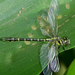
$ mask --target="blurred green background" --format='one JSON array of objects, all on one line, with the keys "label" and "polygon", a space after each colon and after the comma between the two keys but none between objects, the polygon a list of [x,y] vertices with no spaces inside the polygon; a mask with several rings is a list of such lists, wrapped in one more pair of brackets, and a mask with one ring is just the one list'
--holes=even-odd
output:
[{"label": "blurred green background", "polygon": [[[40,26],[37,22],[37,16],[41,13],[41,9],[42,10],[49,8],[51,0],[0,0],[0,38],[6,37],[10,37],[29,38],[29,37],[34,38],[49,38],[47,37],[42,35],[41,31],[40,30]],[[0,75],[39,75],[42,71],[41,67],[39,53],[40,55],[40,49],[43,43],[39,42],[28,42],[30,43],[22,42],[4,42],[0,41]],[[70,45],[66,47],[66,51],[64,52],[62,48],[59,49],[59,54],[60,64],[62,64],[66,67],[65,71],[66,71],[65,75],[74,75],[74,64],[73,62],[75,53],[73,48],[75,47],[75,24],[74,26],[75,20],[75,9],[74,4],[75,6],[75,1],[73,0],[60,0],[59,11],[59,16],[58,25],[59,27],[58,32],[58,36],[63,37],[63,36],[67,36],[71,41],[71,43]],[[35,28],[37,29],[33,29],[33,27]],[[73,68],[71,67],[72,64]],[[61,74],[62,75],[62,71]],[[73,69],[73,72],[72,70]]]}]

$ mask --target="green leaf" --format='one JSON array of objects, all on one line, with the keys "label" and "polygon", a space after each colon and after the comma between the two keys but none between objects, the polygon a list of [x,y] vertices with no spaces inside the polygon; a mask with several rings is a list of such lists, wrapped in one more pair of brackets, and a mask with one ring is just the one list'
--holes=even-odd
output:
[{"label": "green leaf", "polygon": [[[60,14],[62,18],[58,20],[59,27],[58,30],[58,32],[59,30],[58,35],[62,37],[67,36],[70,40],[70,45],[66,47],[65,46],[66,50],[68,50],[75,47],[74,36],[75,38],[74,32],[75,32],[74,28],[75,30],[74,22],[75,24],[75,13],[74,9],[75,9],[73,5],[74,5],[74,0],[70,1],[72,0],[64,1],[65,0],[61,1],[60,0],[59,12],[59,16]],[[62,49],[58,49],[60,50],[61,53],[62,51]]]},{"label": "green leaf", "polygon": [[[41,13],[40,11],[50,7],[49,6],[51,1],[52,0],[11,0],[13,1],[9,0],[0,0],[0,5],[1,3],[0,8],[0,38],[6,37],[10,37],[29,38],[29,36],[33,38],[48,38],[44,36],[43,36],[39,28],[39,24],[37,22],[37,16]],[[37,75],[42,71],[40,61],[40,56],[39,58],[40,53],[40,49],[43,43],[39,42],[30,42],[29,45],[25,45],[29,43],[21,42],[4,42],[0,41],[0,75],[6,75],[4,74],[9,75]],[[74,34],[75,24],[74,26],[75,20],[75,12],[74,14],[75,10],[74,5],[75,1],[73,0],[69,0],[69,2],[64,1],[66,0],[61,0],[60,2],[61,4],[59,6],[59,15],[62,15],[62,18],[58,20],[59,28],[58,35],[61,37],[65,36],[69,37],[69,38],[71,41],[71,45],[67,47],[66,46],[66,50],[73,48],[75,44],[74,40],[75,36]],[[68,9],[66,9],[65,5],[67,2],[70,6],[70,8]],[[32,29],[32,26],[36,26],[37,29],[35,30]],[[61,47],[59,50],[59,52],[61,52],[63,51]]]},{"label": "green leaf", "polygon": [[68,69],[64,75],[74,75],[75,73],[75,58],[72,63],[70,65]]}]

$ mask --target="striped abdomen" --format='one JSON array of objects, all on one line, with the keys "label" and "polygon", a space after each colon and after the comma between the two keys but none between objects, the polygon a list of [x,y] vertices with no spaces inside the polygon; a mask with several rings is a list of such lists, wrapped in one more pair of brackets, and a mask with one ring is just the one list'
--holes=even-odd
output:
[{"label": "striped abdomen", "polygon": [[58,39],[58,37],[53,37],[49,39],[36,39],[24,38],[15,38],[9,37],[7,38],[2,38],[2,41],[6,41],[10,42],[15,41],[34,41],[47,42],[51,42],[51,40],[53,44],[54,43],[56,42],[56,44],[61,45],[63,45],[63,40],[62,39]]},{"label": "striped abdomen", "polygon": [[33,39],[25,38],[27,39],[23,38],[14,38],[8,37],[10,38],[4,38],[1,40],[10,42],[15,41],[41,41],[46,42],[47,41],[48,42],[52,40],[50,39]]}]

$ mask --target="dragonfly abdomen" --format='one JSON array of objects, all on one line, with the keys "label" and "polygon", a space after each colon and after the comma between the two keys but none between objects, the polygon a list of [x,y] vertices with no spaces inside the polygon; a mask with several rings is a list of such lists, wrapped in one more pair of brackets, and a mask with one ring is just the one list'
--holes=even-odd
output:
[{"label": "dragonfly abdomen", "polygon": [[36,39],[24,38],[15,38],[9,37],[7,38],[3,38],[2,41],[6,41],[10,42],[15,41],[38,41],[49,42],[52,40],[50,39]]},{"label": "dragonfly abdomen", "polygon": [[58,41],[57,37],[53,37],[48,39],[37,39],[25,38],[15,38],[10,37],[6,38],[2,38],[2,41],[6,41],[10,42],[15,41],[33,41],[46,42],[51,42],[55,43],[56,41],[56,44],[60,45],[64,44],[63,43],[62,39],[59,39]]}]

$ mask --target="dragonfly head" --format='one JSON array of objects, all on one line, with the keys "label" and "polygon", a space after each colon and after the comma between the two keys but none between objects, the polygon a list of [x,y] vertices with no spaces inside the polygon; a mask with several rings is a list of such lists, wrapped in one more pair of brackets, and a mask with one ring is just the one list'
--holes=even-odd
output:
[{"label": "dragonfly head", "polygon": [[70,39],[67,38],[69,37],[64,37],[64,45],[66,46],[70,44]]}]

